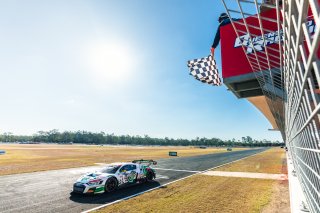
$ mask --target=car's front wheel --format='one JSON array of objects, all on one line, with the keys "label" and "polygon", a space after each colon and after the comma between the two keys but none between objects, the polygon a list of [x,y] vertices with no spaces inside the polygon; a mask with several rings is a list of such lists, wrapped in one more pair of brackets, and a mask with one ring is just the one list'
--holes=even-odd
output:
[{"label": "car's front wheel", "polygon": [[111,192],[116,190],[117,188],[117,180],[114,178],[110,178],[106,181],[105,186],[105,191],[107,192]]}]

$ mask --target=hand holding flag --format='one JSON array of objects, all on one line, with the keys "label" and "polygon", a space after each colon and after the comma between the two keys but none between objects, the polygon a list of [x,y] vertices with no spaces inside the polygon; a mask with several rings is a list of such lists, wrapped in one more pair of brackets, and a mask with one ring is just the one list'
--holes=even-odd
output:
[{"label": "hand holding flag", "polygon": [[211,47],[211,54],[214,58],[214,54],[215,48]]}]

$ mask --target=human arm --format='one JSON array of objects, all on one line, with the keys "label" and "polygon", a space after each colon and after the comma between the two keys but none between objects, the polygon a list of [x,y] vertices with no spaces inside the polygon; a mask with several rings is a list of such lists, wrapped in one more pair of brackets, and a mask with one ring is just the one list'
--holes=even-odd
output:
[{"label": "human arm", "polygon": [[213,43],[211,47],[215,49],[218,45],[220,41],[220,26],[219,26],[216,33]]}]

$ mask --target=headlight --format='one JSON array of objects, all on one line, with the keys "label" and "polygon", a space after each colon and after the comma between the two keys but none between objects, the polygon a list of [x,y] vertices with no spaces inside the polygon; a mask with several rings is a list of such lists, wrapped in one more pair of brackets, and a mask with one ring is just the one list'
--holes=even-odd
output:
[{"label": "headlight", "polygon": [[82,186],[84,185],[80,182],[76,182],[75,184],[74,182],[74,186],[80,187],[78,186]]}]

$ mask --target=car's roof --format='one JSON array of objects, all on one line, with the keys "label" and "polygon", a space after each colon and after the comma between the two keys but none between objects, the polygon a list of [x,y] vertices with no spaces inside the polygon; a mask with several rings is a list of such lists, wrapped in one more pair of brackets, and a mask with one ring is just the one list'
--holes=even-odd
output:
[{"label": "car's roof", "polygon": [[115,163],[110,163],[107,165],[118,165],[119,166],[127,164],[134,164],[130,162],[113,162]]}]

